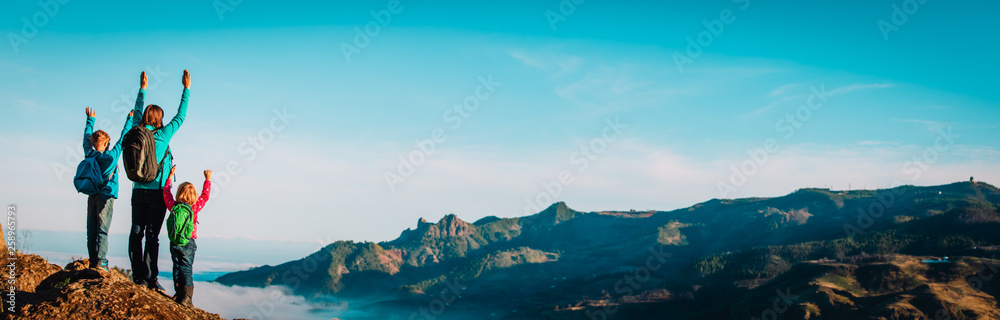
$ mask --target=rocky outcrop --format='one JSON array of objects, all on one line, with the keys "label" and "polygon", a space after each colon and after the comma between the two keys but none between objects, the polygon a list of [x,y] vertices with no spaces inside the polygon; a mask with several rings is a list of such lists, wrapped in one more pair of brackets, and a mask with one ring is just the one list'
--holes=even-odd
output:
[{"label": "rocky outcrop", "polygon": [[[13,314],[5,312],[4,319],[199,319],[222,319],[219,315],[206,312],[200,309],[186,307],[179,304],[162,294],[134,284],[124,275],[114,270],[109,271],[88,269],[86,260],[75,261],[63,268],[54,265],[35,255],[21,255],[17,257],[22,273],[17,277],[19,290],[17,297],[17,308]],[[34,288],[27,288],[39,280]]]}]

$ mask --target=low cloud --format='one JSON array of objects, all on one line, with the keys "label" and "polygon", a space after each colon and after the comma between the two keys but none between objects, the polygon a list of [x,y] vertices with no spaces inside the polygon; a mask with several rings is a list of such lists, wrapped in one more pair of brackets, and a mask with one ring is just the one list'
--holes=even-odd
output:
[{"label": "low cloud", "polygon": [[[227,319],[242,318],[256,320],[272,320],[325,319],[338,318],[344,320],[348,320],[364,316],[361,312],[349,310],[347,302],[335,303],[329,303],[322,305],[308,301],[304,297],[292,294],[289,288],[282,286],[271,286],[264,288],[259,288],[235,286],[227,286],[212,282],[195,282],[195,293],[193,299],[195,306],[209,312],[216,313]],[[164,281],[163,285],[167,288],[169,294],[173,294],[173,285],[171,281]]]}]

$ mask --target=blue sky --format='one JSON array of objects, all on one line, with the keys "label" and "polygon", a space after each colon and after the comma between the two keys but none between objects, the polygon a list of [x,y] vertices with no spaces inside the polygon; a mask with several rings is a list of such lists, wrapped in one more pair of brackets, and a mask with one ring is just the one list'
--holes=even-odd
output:
[{"label": "blue sky", "polygon": [[[389,0],[327,3],[244,1],[227,8],[208,1],[99,4],[72,1],[56,7],[32,2],[4,3],[0,12],[0,30],[8,41],[0,46],[0,111],[9,122],[0,127],[0,200],[18,205],[20,226],[28,229],[83,231],[86,198],[72,190],[69,171],[77,163],[85,106],[96,108],[100,126],[116,139],[143,69],[151,75],[146,102],[163,106],[168,117],[176,112],[183,69],[193,73],[189,117],[171,143],[181,180],[198,181],[203,168],[216,170],[216,189],[202,216],[201,237],[298,240],[390,240],[421,217],[434,221],[451,212],[470,222],[488,215],[516,217],[558,200],[580,210],[677,209],[716,197],[779,196],[801,187],[872,188],[898,184],[934,185],[976,178],[993,184],[1000,179],[998,139],[1000,58],[998,3],[987,1],[955,3],[932,1],[698,1],[650,3],[634,1],[403,2],[397,8]],[[130,221],[129,182],[123,181],[111,232],[126,233]],[[400,158],[418,155],[411,175],[403,177]],[[414,142],[436,138],[432,152],[425,152]],[[404,178],[393,184],[387,183],[386,174]],[[347,59],[345,44],[359,48]],[[359,38],[366,25],[375,32]],[[679,69],[678,56],[690,59]]]}]

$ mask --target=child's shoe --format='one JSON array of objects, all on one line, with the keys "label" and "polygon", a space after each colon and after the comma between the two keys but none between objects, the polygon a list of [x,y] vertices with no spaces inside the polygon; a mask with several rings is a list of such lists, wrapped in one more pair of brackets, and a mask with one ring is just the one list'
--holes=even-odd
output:
[{"label": "child's shoe", "polygon": [[194,307],[192,302],[193,292],[194,287],[188,287],[184,286],[184,287],[177,286],[176,291],[177,293],[174,298],[175,302],[188,307]]}]

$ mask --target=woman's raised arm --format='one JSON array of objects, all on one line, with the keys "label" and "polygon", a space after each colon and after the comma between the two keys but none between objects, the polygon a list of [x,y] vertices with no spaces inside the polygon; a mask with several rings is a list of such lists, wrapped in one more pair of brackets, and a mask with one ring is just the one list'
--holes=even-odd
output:
[{"label": "woman's raised arm", "polygon": [[180,103],[178,110],[176,114],[171,121],[158,131],[158,133],[163,135],[165,140],[168,141],[172,138],[172,136],[179,128],[183,123],[186,117],[186,113],[188,105],[188,101],[190,93],[189,89],[190,87],[190,73],[185,69],[182,79],[182,83],[184,86]]},{"label": "woman's raised arm", "polygon": [[130,128],[141,124],[143,116],[143,111],[145,90],[147,86],[148,82],[147,78],[143,70],[140,77],[140,88],[138,92],[136,102],[133,111],[134,116],[132,120],[132,124]]}]

